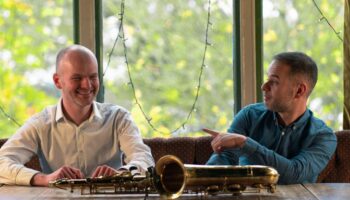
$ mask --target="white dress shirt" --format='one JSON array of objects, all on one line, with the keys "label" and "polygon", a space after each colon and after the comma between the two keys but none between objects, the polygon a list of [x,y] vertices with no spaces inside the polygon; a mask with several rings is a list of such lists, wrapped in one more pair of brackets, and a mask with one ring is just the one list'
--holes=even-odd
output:
[{"label": "white dress shirt", "polygon": [[122,151],[125,155],[126,168],[134,165],[141,171],[145,171],[149,167],[154,165],[154,161],[149,147],[143,143],[140,133],[129,112],[120,106],[104,103],[93,102],[93,111],[89,119],[77,126],[62,114],[61,99],[57,105],[48,107],[41,112],[32,117],[6,142],[0,150],[0,183],[22,185],[30,185],[30,180],[38,171],[25,167],[23,164],[29,161],[33,155],[38,154],[43,173],[48,174],[56,170],[65,165],[80,169],[86,177],[91,176],[97,166],[107,165],[116,169],[122,167]]}]

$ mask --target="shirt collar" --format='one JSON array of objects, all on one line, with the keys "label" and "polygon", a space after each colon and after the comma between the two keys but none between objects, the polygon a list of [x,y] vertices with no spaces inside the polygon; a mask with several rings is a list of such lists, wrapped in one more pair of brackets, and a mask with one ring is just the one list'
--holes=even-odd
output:
[{"label": "shirt collar", "polygon": [[[302,125],[303,123],[307,121],[311,114],[311,111],[308,109],[306,109],[306,110],[298,119],[288,126],[289,127],[298,127]],[[276,125],[279,125],[277,115],[278,115],[277,112],[273,112],[273,120],[274,120]]]},{"label": "shirt collar", "polygon": [[93,111],[91,116],[90,119],[92,119],[92,117],[96,117],[98,119],[102,120],[102,116],[100,110],[99,110],[96,102],[94,100],[93,102]]},{"label": "shirt collar", "polygon": [[[99,110],[96,102],[94,100],[93,103],[93,110],[91,114],[91,115],[88,120],[90,121],[94,119],[94,118],[101,119],[102,119],[102,116],[100,110]],[[60,120],[65,118],[64,114],[63,113],[62,102],[62,98],[60,98],[58,103],[57,106],[56,116],[55,118],[57,123]]]},{"label": "shirt collar", "polygon": [[62,119],[64,119],[64,117],[62,107],[62,98],[60,98],[58,104],[57,103],[56,117],[55,116],[56,122],[57,122]]}]

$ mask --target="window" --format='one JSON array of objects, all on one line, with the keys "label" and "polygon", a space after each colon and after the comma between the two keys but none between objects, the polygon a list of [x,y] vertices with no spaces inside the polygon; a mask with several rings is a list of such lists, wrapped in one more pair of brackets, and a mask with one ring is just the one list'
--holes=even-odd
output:
[{"label": "window", "polygon": [[46,106],[57,102],[59,95],[59,91],[54,88],[52,77],[55,67],[55,60],[57,51],[63,47],[73,43],[73,30],[72,1],[41,1],[17,0],[15,1],[0,1],[0,78],[0,131],[0,138],[6,138],[13,134],[24,121],[34,114],[40,111]]},{"label": "window", "polygon": [[[225,131],[232,120],[233,108],[232,36],[232,0],[211,1],[210,24],[208,34],[208,42],[212,44],[208,46],[205,58],[205,65],[201,79],[199,98],[188,121],[186,121],[194,103],[200,75],[206,39],[206,28],[208,21],[208,0],[192,0],[188,1],[176,0],[165,0],[125,1],[125,8],[123,17],[126,49],[127,51],[128,67],[125,62],[125,56],[122,38],[119,39],[112,54],[110,54],[117,36],[120,23],[121,0],[103,1],[103,12],[104,66],[105,102],[111,102],[122,106],[130,110],[144,137],[194,136],[203,134],[200,130],[204,127]],[[128,73],[129,66],[130,72],[137,99],[147,117],[146,119],[135,100]],[[155,127],[149,126],[148,121]],[[109,56],[110,55],[110,62],[108,66]]]},{"label": "window", "polygon": [[[314,113],[314,115],[324,120],[326,124],[335,130],[342,130],[343,100],[343,43],[339,37],[343,38],[344,10],[344,1],[332,0],[296,1],[286,0],[263,0],[264,29],[264,67],[265,73],[273,55],[283,51],[300,51],[304,52],[313,58],[317,64],[319,69],[318,82],[309,100],[309,107]],[[329,20],[332,27],[327,24],[326,19]],[[318,11],[317,7],[320,9],[324,16]],[[332,29],[333,27],[339,34],[335,33]]]},{"label": "window", "polygon": [[[127,55],[125,56],[123,42],[120,38],[112,53],[114,42],[117,36],[120,23],[121,0],[103,1],[103,33],[105,101],[120,105],[130,110],[141,130],[144,137],[192,136],[201,135],[200,128],[207,127],[223,131],[227,128],[233,117],[233,96],[232,47],[233,21],[231,0],[210,1],[210,25],[206,36],[206,27],[208,23],[208,0],[165,0],[125,1],[125,8],[123,17],[126,49]],[[39,2],[27,0],[0,1],[0,65],[0,95],[0,118],[1,138],[11,136],[24,121],[50,104],[56,104],[60,92],[55,89],[51,79],[56,55],[59,49],[73,43],[73,16],[72,1],[53,1]],[[287,0],[263,0],[264,22],[264,67],[266,71],[273,55],[283,51],[304,51],[315,59],[319,67],[319,81],[310,99],[309,106],[317,117],[322,119],[335,130],[341,129],[342,123],[343,87],[343,51],[342,38],[344,2],[335,0],[316,0],[303,2]],[[200,82],[200,91],[198,101],[195,96]],[[202,67],[205,47],[208,47],[205,55],[203,72]],[[129,68],[134,89],[130,85]],[[331,23],[332,27],[325,22],[326,18]],[[135,103],[134,93],[139,104]],[[210,45],[205,46],[207,38]],[[128,65],[124,62],[127,56]]]}]

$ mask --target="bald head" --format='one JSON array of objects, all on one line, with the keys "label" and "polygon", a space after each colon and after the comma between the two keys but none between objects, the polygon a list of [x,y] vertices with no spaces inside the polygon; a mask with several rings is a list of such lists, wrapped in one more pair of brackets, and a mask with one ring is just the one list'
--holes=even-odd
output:
[{"label": "bald head", "polygon": [[53,80],[56,87],[61,91],[62,105],[66,116],[71,120],[78,125],[83,121],[87,119],[91,112],[94,99],[98,93],[99,87],[98,67],[96,57],[90,50],[83,46],[79,45],[73,45],[63,49],[58,53],[56,61],[56,73],[53,74]]},{"label": "bald head", "polygon": [[65,48],[61,50],[58,54],[56,58],[56,72],[57,74],[60,70],[63,61],[64,62],[70,62],[73,58],[75,61],[78,57],[79,58],[84,61],[89,61],[95,63],[97,67],[97,61],[95,55],[87,48],[81,45],[72,45],[70,46]]}]

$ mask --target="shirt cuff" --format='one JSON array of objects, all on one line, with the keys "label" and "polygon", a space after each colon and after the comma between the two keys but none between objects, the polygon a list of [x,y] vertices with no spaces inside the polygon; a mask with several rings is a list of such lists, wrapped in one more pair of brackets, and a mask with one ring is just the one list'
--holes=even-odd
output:
[{"label": "shirt cuff", "polygon": [[117,170],[126,170],[130,171],[132,175],[141,174],[141,171],[137,166],[133,165],[125,165],[121,167]]},{"label": "shirt cuff", "polygon": [[35,174],[40,173],[39,171],[32,169],[24,167],[22,167],[19,171],[16,177],[15,184],[18,185],[24,185],[29,186],[32,178]]},{"label": "shirt cuff", "polygon": [[124,165],[118,169],[126,170],[131,171],[129,170],[134,170],[135,168],[138,169],[136,166],[132,165]]}]

